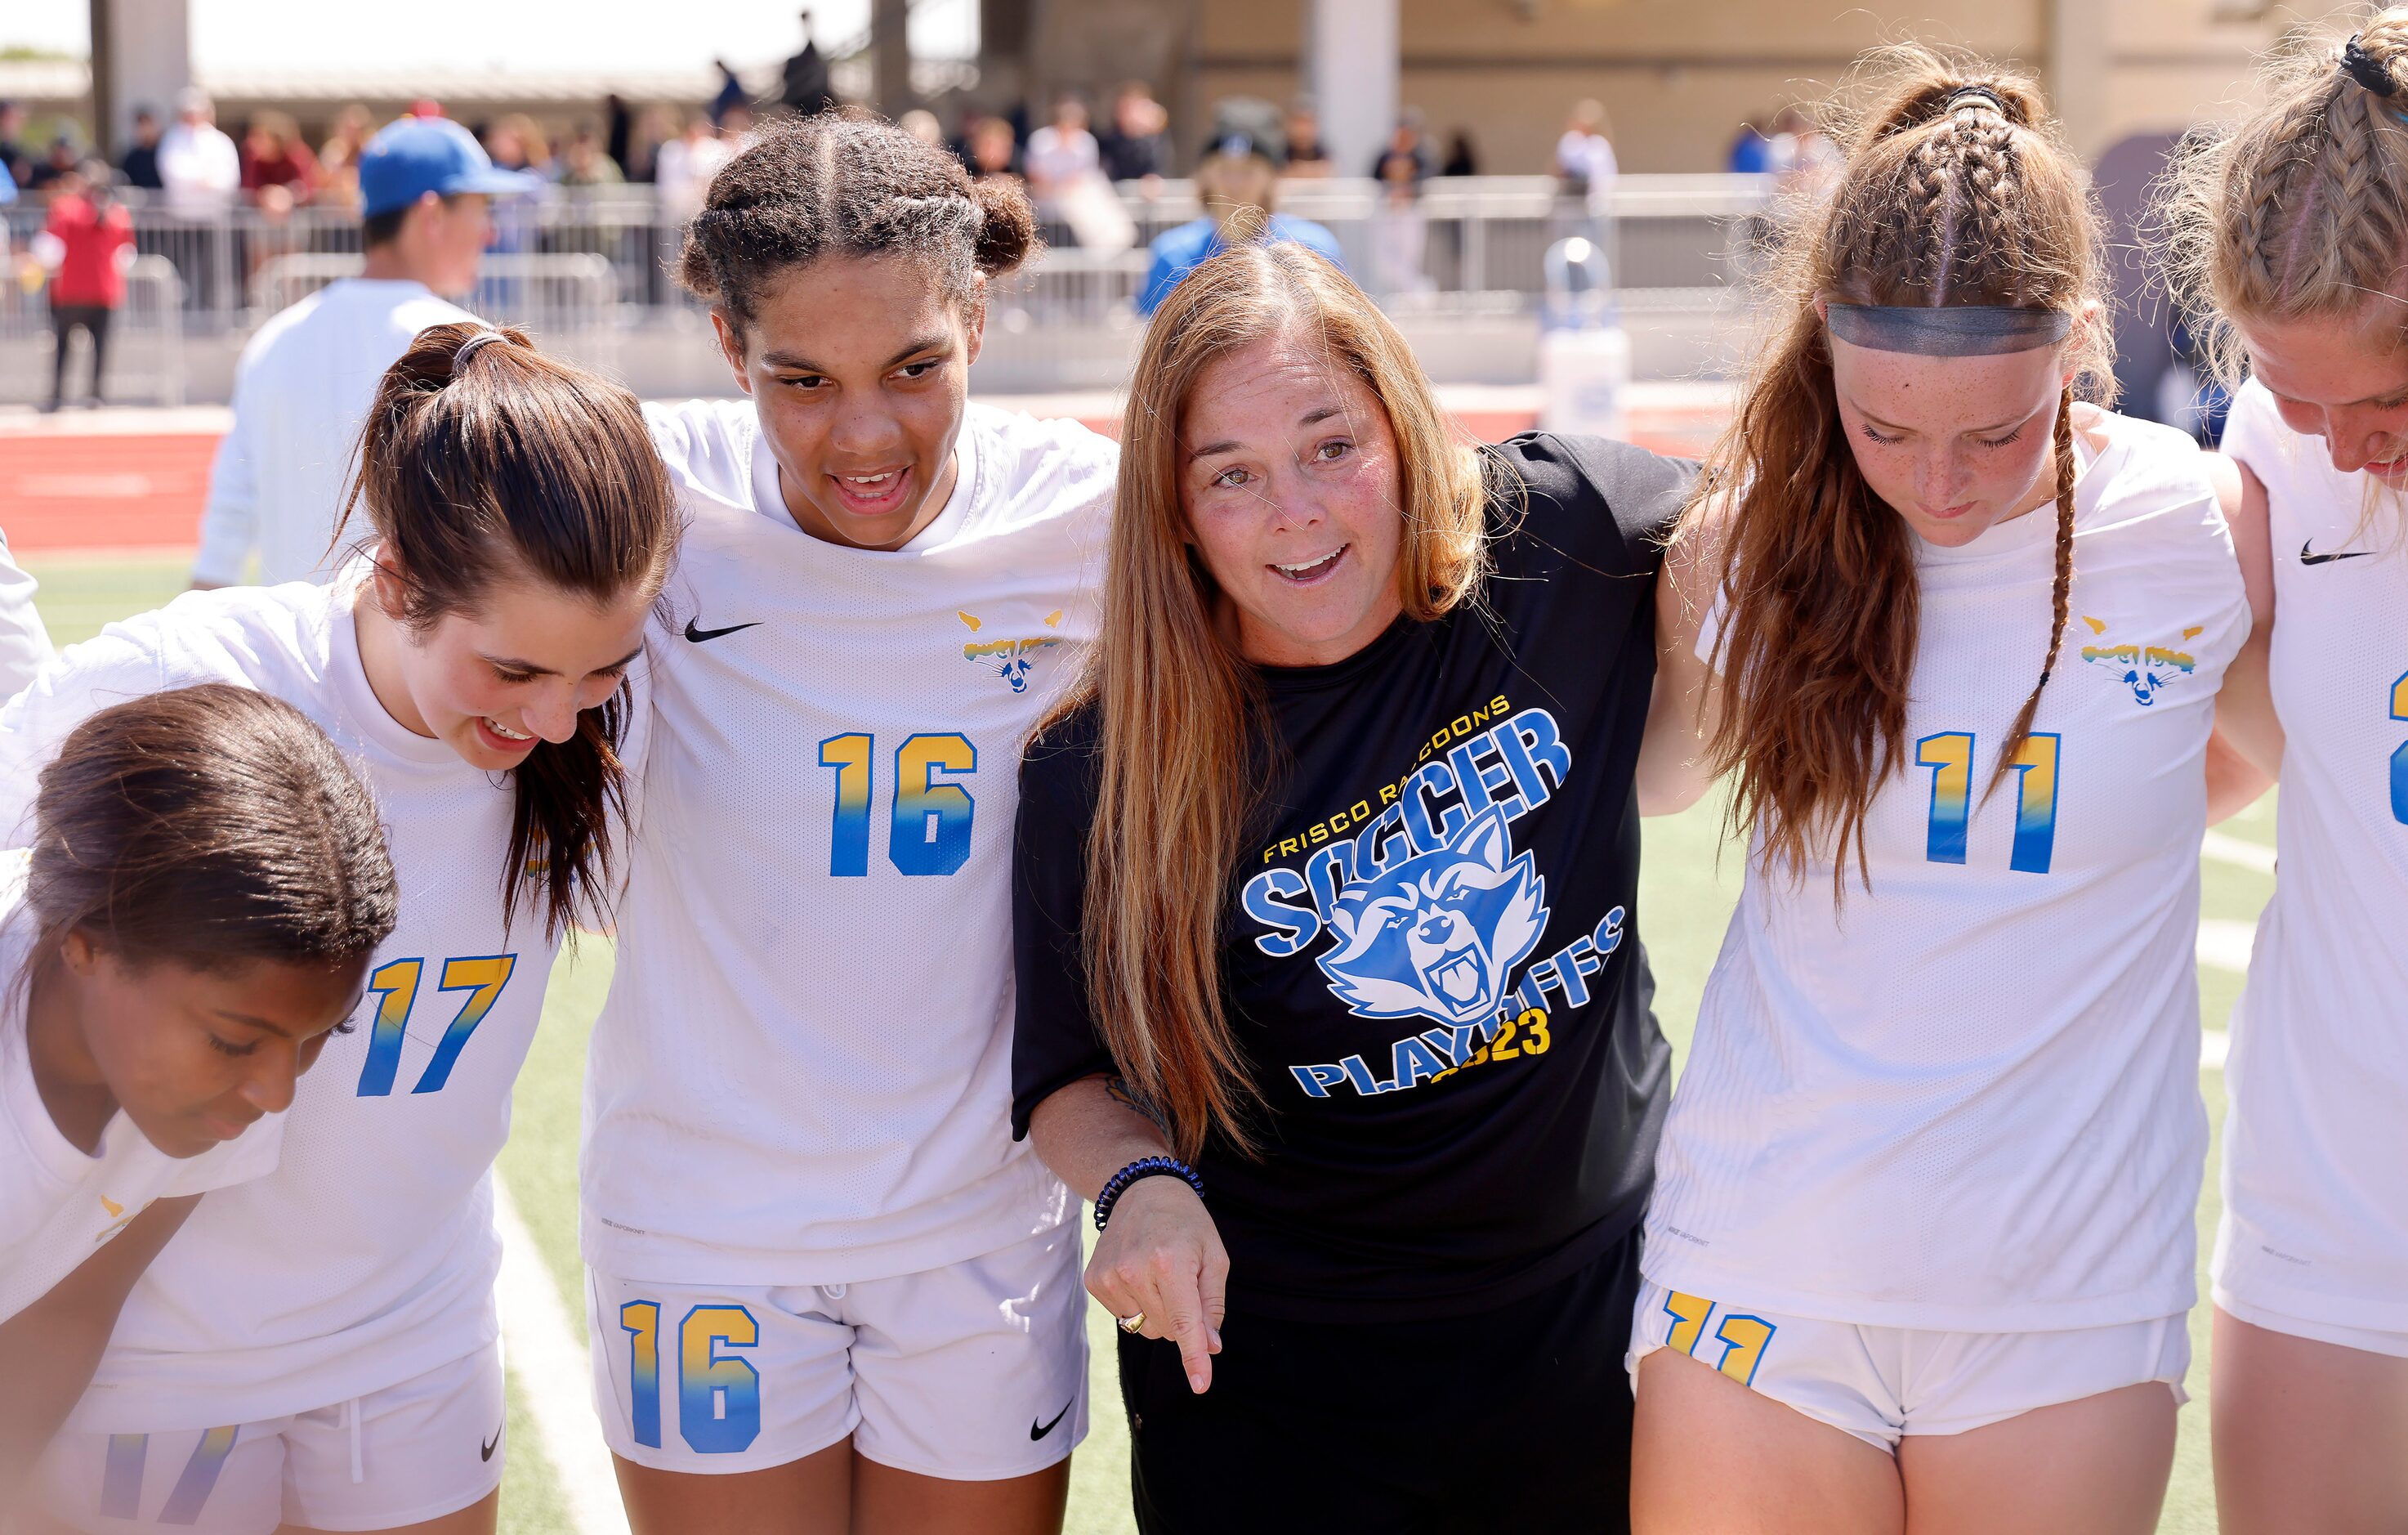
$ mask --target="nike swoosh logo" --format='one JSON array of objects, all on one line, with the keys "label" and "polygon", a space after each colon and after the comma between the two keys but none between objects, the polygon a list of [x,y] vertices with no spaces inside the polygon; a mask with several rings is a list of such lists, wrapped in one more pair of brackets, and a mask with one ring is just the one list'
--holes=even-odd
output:
[{"label": "nike swoosh logo", "polygon": [[498,1427],[493,1439],[480,1446],[480,1461],[489,1462],[502,1438],[503,1430]]},{"label": "nike swoosh logo", "polygon": [[684,638],[693,642],[699,643],[758,625],[759,621],[713,629],[702,629],[697,627],[696,620],[690,618],[684,629]]},{"label": "nike swoosh logo", "polygon": [[2367,557],[2372,551],[2339,552],[2313,554],[2309,552],[2313,539],[2303,542],[2300,553],[2300,564],[2310,567],[2349,558]]},{"label": "nike swoosh logo", "polygon": [[1074,1396],[1072,1402],[1068,1404],[1050,1421],[1039,1427],[1033,1421],[1029,1435],[1032,1442],[1041,1441],[1058,1425],[1075,1404],[1076,1399]]}]

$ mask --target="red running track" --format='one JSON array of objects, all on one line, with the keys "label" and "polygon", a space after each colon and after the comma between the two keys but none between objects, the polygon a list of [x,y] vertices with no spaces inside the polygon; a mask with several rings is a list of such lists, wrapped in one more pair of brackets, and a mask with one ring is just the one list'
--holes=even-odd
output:
[{"label": "red running track", "polygon": [[[192,548],[195,543],[217,435],[198,433],[0,435],[0,523],[11,548],[20,552]],[[1634,420],[1633,438],[1658,451],[1698,453],[1714,424],[1712,421],[1670,416]],[[1499,440],[1534,423],[1526,411],[1466,411],[1458,418],[1466,430],[1483,440]],[[1086,421],[1093,429],[1117,435],[1117,417]]]}]

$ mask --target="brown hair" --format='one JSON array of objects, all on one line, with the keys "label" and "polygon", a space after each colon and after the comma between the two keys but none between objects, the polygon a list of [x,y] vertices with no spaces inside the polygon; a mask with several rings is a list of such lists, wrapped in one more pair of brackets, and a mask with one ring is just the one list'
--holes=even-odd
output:
[{"label": "brown hair", "polygon": [[[2381,299],[2408,300],[2408,7],[2394,7],[2367,15],[2355,36],[2355,56],[2345,64],[2330,36],[2319,37],[2262,61],[2255,85],[2265,104],[2226,131],[2194,134],[2178,155],[2159,206],[2173,285],[2225,383],[2237,387],[2248,368],[2233,319],[2356,321]],[[2408,335],[2408,309],[2395,306],[2392,324],[2374,334],[2397,347]]]},{"label": "brown hair", "polygon": [[738,323],[752,322],[765,286],[783,272],[834,254],[855,258],[895,255],[924,262],[954,300],[968,302],[979,276],[998,277],[1017,268],[1039,246],[1030,203],[1015,179],[972,179],[956,157],[858,108],[775,122],[714,176],[702,209],[688,228],[677,270],[681,284]]},{"label": "brown hair", "polygon": [[79,724],[37,777],[26,899],[40,930],[33,955],[49,954],[67,932],[78,929],[130,966],[164,959],[203,970],[255,959],[335,962],[368,955],[393,932],[399,894],[375,802],[332,742],[294,707],[250,688],[206,683],[148,696],[99,710]]},{"label": "brown hair", "polygon": [[[1840,894],[1851,848],[1865,873],[1864,816],[1877,787],[1902,765],[1908,696],[1918,644],[1918,586],[1912,530],[1866,486],[1841,423],[1819,299],[1871,306],[1985,305],[2055,308],[2076,317],[2065,357],[2078,379],[2103,395],[2112,389],[2096,222],[2079,163],[2055,136],[2034,85],[2024,79],[1915,48],[1873,54],[1866,66],[1876,97],[1850,137],[1845,173],[1827,203],[1793,210],[1780,269],[1780,317],[1676,535],[1727,516],[1720,586],[1727,601],[1715,657],[1727,698],[1708,753],[1716,769],[1736,774],[1731,823],[1760,839],[1766,865],[1798,873],[1827,846]],[[1995,788],[2025,739],[2063,640],[2071,585],[2075,466],[2069,386],[2055,416],[2056,528],[2051,639],[1990,781]]]},{"label": "brown hair", "polygon": [[[408,592],[397,621],[419,632],[449,614],[479,610],[497,585],[526,578],[603,606],[634,594],[650,603],[660,595],[675,555],[680,525],[673,490],[635,396],[595,375],[538,351],[524,331],[455,323],[428,327],[386,372],[365,426],[344,518],[363,503],[379,545]],[[501,873],[506,922],[514,916],[531,865],[541,866],[546,936],[556,936],[582,912],[601,921],[612,868],[610,819],[624,814],[624,772],[617,752],[627,727],[625,688],[579,717],[576,737],[565,743],[539,741],[510,774],[516,790],[512,831]]]},{"label": "brown hair", "polygon": [[1220,938],[1227,887],[1269,766],[1258,723],[1259,681],[1216,624],[1217,587],[1192,548],[1181,492],[1182,415],[1204,371],[1240,348],[1295,333],[1366,384],[1383,408],[1398,443],[1404,530],[1396,580],[1406,614],[1431,622],[1473,597],[1484,574],[1487,489],[1476,450],[1458,439],[1408,344],[1387,319],[1337,267],[1294,243],[1235,246],[1199,265],[1172,290],[1146,332],[1125,411],[1116,510],[1109,541],[1100,637],[1080,686],[1053,717],[1089,706],[1099,712],[1099,789],[1086,855],[1084,955],[1093,1011],[1122,1076],[1167,1118],[1176,1148],[1192,1158],[1213,1128],[1240,1152],[1251,1150],[1249,1084],[1221,996]]}]

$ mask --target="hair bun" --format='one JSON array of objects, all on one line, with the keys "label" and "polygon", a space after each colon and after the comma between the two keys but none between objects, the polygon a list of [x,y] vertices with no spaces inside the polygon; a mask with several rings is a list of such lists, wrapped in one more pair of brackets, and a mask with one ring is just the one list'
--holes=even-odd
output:
[{"label": "hair bun", "polygon": [[1027,196],[1016,179],[997,177],[972,179],[968,194],[982,214],[982,224],[974,243],[974,262],[980,271],[992,279],[1017,269],[1041,248],[1033,208]]}]

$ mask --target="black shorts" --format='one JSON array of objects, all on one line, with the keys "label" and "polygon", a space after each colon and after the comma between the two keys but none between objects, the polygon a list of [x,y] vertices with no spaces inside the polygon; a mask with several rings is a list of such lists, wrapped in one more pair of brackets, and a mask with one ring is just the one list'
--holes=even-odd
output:
[{"label": "black shorts", "polygon": [[1640,1232],[1634,1231],[1584,1268],[1530,1297],[1490,1312],[1418,1322],[1309,1324],[1232,1313],[1206,1395],[1190,1391],[1174,1344],[1125,1335],[1118,1340],[1122,1391],[1131,1427],[1133,1503],[1143,1535],[1226,1535],[1230,1532],[1337,1532],[1627,1531],[1633,1398],[1624,1361],[1639,1278]]}]

